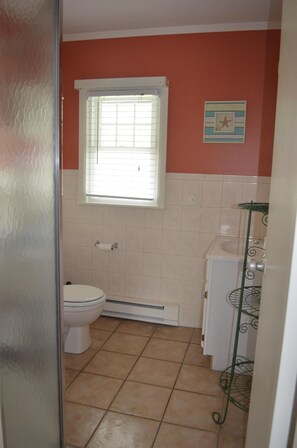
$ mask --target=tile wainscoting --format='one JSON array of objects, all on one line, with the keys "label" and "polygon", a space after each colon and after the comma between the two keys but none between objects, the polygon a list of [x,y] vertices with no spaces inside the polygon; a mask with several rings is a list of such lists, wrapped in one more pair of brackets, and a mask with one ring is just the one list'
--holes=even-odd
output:
[{"label": "tile wainscoting", "polygon": [[[245,234],[246,213],[236,208],[237,203],[250,201],[269,202],[270,177],[187,174],[166,173],[166,203],[165,210],[114,206],[77,205],[78,170],[63,170],[63,245],[64,281],[94,285],[103,289],[108,297],[132,298],[149,300],[150,302],[179,304],[179,326],[201,327],[202,303],[206,262],[205,255],[215,235],[230,235],[237,236]],[[119,249],[109,252],[99,251],[93,244],[98,240],[106,243],[119,242]],[[264,236],[259,233],[260,226],[257,221],[253,225],[253,234],[257,237]]]}]

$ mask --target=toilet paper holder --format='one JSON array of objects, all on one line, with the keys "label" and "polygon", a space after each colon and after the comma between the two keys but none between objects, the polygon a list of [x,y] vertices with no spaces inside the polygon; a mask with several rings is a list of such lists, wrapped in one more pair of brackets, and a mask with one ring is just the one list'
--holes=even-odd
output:
[{"label": "toilet paper holder", "polygon": [[106,250],[111,250],[118,249],[119,245],[118,246],[118,242],[115,242],[111,244],[109,243],[104,243],[101,241],[97,240],[94,245],[99,249]]}]

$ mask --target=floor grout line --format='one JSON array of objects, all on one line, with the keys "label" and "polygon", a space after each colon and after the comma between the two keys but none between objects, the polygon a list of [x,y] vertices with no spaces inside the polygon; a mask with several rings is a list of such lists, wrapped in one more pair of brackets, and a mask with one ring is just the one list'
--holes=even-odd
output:
[{"label": "floor grout line", "polygon": [[[109,336],[86,362],[81,369],[75,369],[71,367],[64,367],[77,373],[77,374],[64,389],[67,390],[79,376],[82,373],[114,379],[123,381],[121,385],[107,408],[103,409],[98,407],[67,400],[68,402],[95,409],[99,409],[105,412],[88,439],[83,448],[87,448],[94,435],[109,412],[120,414],[152,421],[158,422],[158,427],[150,448],[154,447],[163,423],[183,428],[187,428],[195,430],[209,432],[217,436],[216,448],[219,448],[222,432],[220,427],[218,433],[209,429],[204,429],[177,423],[164,422],[164,418],[172,398],[174,391],[178,391],[185,392],[197,395],[202,395],[219,398],[223,398],[221,396],[175,388],[183,367],[184,366],[190,366],[201,367],[205,369],[211,369],[211,366],[200,365],[195,363],[185,362],[189,349],[191,345],[201,345],[192,340],[195,335],[195,329],[192,329],[188,341],[183,341],[165,337],[158,337],[157,329],[167,327],[153,323],[154,327],[150,335],[138,334],[126,330],[123,332],[119,331],[120,326],[125,322],[130,322],[121,318],[121,321],[113,330],[105,328],[91,327],[92,330],[110,332]],[[123,411],[113,410],[111,408],[114,402],[127,382],[140,384],[167,389],[170,393],[160,420],[156,419],[128,413]],[[172,386],[153,384],[135,379],[129,379],[131,373],[141,359],[150,359],[174,364],[179,366],[175,379]],[[125,378],[121,378],[108,375],[103,375],[99,373],[84,371],[94,358],[99,352],[104,352],[134,356],[136,357],[135,361],[126,374]],[[144,352],[151,340],[157,340],[164,341],[180,342],[187,345],[181,361],[174,361],[155,357],[143,356]],[[111,339],[114,334],[123,335],[140,336],[148,339],[138,355],[135,354],[112,351],[104,348],[105,344]],[[234,438],[234,434],[230,434]]]},{"label": "floor grout line", "polygon": [[161,420],[161,422],[154,440],[152,446],[153,447],[157,439],[158,434],[163,422],[164,422],[164,417],[168,408],[171,398],[175,389],[175,386],[182,368],[185,357],[190,343],[188,343],[187,350],[186,348],[181,364],[180,362],[180,367],[176,376],[173,386],[171,390],[171,393],[168,399],[167,404],[164,410]]},{"label": "floor grout line", "polygon": [[[107,414],[111,403],[110,404],[108,408],[103,411],[105,411],[103,416],[98,423],[98,424],[94,430],[92,432],[87,442],[84,446],[84,448],[87,448],[87,446],[90,442],[97,430]],[[103,347],[106,343],[112,336],[115,332],[118,327],[116,327],[109,337],[102,345],[98,350],[92,359],[90,359],[83,369],[84,370],[91,361],[99,351],[101,351]],[[122,386],[124,384],[124,380],[123,382]],[[118,391],[116,395],[117,395],[119,391]]]},{"label": "floor grout line", "polygon": [[131,372],[133,368],[136,364],[140,358],[141,355],[145,349],[145,348],[149,342],[151,338],[152,337],[149,337],[147,342],[144,346],[141,352],[138,356],[136,361],[123,382],[122,386],[120,388],[110,404],[109,408],[107,409],[111,409],[110,408],[118,395],[124,386],[127,380],[127,379]]}]

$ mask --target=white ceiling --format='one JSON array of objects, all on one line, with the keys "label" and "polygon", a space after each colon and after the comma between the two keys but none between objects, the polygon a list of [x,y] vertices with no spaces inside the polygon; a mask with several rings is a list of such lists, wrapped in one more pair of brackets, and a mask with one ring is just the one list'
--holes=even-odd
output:
[{"label": "white ceiling", "polygon": [[281,8],[282,0],[63,0],[63,32],[65,41],[79,38],[102,37],[107,37],[131,35],[168,34],[176,32],[191,32],[242,29],[254,29],[275,28],[279,26],[281,18]]}]

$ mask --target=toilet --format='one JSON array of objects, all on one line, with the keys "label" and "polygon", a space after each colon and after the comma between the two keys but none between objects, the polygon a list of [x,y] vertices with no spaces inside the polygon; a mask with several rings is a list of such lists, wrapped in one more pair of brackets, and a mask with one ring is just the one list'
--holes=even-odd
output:
[{"label": "toilet", "polygon": [[106,296],[102,290],[92,286],[71,284],[69,285],[64,285],[64,351],[67,353],[79,354],[85,351],[89,348],[91,341],[89,325],[97,319],[103,311],[106,300]]}]

